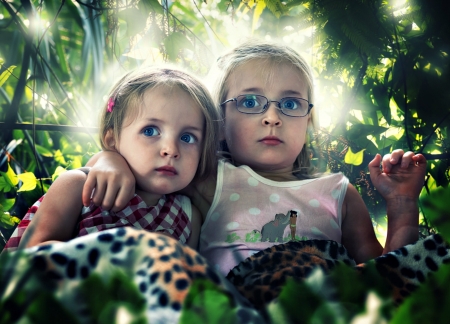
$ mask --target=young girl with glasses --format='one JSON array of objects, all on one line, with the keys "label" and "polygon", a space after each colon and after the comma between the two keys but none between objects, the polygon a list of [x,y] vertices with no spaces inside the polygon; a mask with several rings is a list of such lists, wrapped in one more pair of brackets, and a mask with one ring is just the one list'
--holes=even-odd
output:
[{"label": "young girl with glasses", "polygon": [[184,72],[169,68],[141,68],[127,74],[115,84],[101,113],[100,132],[101,146],[105,152],[113,152],[125,160],[137,185],[129,200],[121,210],[110,212],[91,204],[82,209],[82,190],[87,176],[80,170],[68,171],[60,176],[49,189],[48,193],[33,206],[18,227],[6,246],[6,250],[14,250],[23,239],[21,245],[32,246],[55,241],[67,241],[75,236],[81,236],[117,227],[129,226],[165,234],[196,249],[202,221],[198,209],[193,206],[187,197],[173,193],[186,187],[194,178],[201,179],[209,176],[216,161],[217,139],[219,115],[208,91],[198,80]]},{"label": "young girl with glasses", "polygon": [[[243,260],[259,251],[291,239],[290,215],[292,210],[296,213],[295,238],[331,240],[342,243],[358,264],[418,240],[418,214],[417,200],[422,187],[426,170],[426,159],[420,154],[396,150],[382,158],[379,154],[368,164],[373,184],[387,202],[388,232],[384,249],[377,240],[368,211],[358,192],[341,173],[318,177],[311,175],[310,155],[307,149],[307,130],[314,125],[313,90],[312,73],[302,57],[290,47],[256,41],[249,41],[238,46],[219,59],[213,75],[216,80],[213,94],[223,116],[222,140],[223,150],[229,153],[229,159],[219,160],[216,175],[193,185],[188,193],[205,218],[201,233],[199,250],[224,276]],[[96,188],[93,201],[107,209],[120,207],[129,197],[122,183],[129,183],[132,176],[119,154],[101,153],[90,163],[97,162],[90,172],[84,188],[83,199],[85,203],[90,201],[90,193]]]}]

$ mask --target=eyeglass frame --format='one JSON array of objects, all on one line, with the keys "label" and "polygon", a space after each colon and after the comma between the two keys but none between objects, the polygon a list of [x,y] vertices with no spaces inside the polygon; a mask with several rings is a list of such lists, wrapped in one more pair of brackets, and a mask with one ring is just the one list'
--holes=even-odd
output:
[{"label": "eyeglass frame", "polygon": [[[241,113],[246,114],[261,114],[265,113],[268,109],[270,105],[270,103],[275,102],[276,104],[276,108],[280,110],[282,114],[283,114],[290,117],[306,117],[314,106],[313,104],[309,102],[309,100],[303,98],[297,97],[285,97],[278,100],[269,100],[266,96],[262,95],[252,94],[245,94],[243,95],[238,95],[237,97],[228,99],[221,103],[220,106],[221,106],[229,102],[234,101],[236,109]],[[262,111],[260,112],[243,112],[238,108],[237,103],[238,103],[237,98],[241,97],[242,96],[250,96],[252,95],[265,98],[267,102],[264,106]],[[285,99],[290,99],[288,98],[304,100],[308,103],[308,109],[305,115],[301,116],[294,116],[286,114],[281,107],[281,102]]]}]

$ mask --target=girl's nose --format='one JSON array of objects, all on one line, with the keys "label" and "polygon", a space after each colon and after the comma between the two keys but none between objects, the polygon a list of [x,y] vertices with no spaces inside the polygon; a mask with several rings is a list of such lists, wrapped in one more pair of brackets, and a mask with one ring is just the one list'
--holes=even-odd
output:
[{"label": "girl's nose", "polygon": [[281,111],[279,111],[278,106],[277,108],[276,102],[269,102],[269,106],[267,110],[263,115],[262,124],[265,126],[276,126],[278,127],[282,125],[282,120],[281,122],[280,115]]},{"label": "girl's nose", "polygon": [[180,154],[179,153],[178,147],[175,143],[171,141],[167,141],[163,147],[162,148],[160,153],[161,157],[168,157],[176,159],[179,158]]}]

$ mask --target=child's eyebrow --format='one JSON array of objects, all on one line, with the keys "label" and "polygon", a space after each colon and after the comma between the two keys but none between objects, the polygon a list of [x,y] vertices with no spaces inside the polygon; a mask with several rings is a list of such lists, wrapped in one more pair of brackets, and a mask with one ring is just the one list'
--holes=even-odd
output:
[{"label": "child's eyebrow", "polygon": [[194,126],[188,126],[184,128],[184,130],[191,131],[196,131],[202,133],[203,129],[201,126],[201,128]]},{"label": "child's eyebrow", "polygon": [[251,87],[253,88],[246,88],[241,90],[240,93],[261,93],[263,92],[261,88],[257,88]]},{"label": "child's eyebrow", "polygon": [[282,94],[283,97],[290,96],[295,96],[303,98],[303,96],[301,92],[294,90],[286,90],[288,91],[283,91]]},{"label": "child's eyebrow", "polygon": [[[303,98],[303,96],[301,92],[296,90],[286,90],[282,92],[281,93],[281,97],[279,98],[290,96],[294,96]],[[241,93],[252,93],[265,95],[262,90],[261,88],[257,88],[253,87],[251,88],[246,88],[241,90]],[[273,98],[268,98],[271,99],[275,99]]]}]

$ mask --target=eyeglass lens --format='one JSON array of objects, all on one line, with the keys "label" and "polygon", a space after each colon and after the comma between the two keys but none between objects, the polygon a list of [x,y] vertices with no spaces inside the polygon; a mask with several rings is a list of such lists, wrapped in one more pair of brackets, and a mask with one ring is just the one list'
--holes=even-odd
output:
[{"label": "eyeglass lens", "polygon": [[[264,112],[268,107],[270,103],[268,99],[264,96],[258,95],[241,95],[236,98],[236,108],[241,112],[249,114],[256,114]],[[288,98],[283,98],[279,101],[271,101],[276,103],[277,107],[285,114],[289,116],[294,116],[298,117],[305,116],[308,112],[309,104],[307,100],[300,98],[290,97],[286,97]]]}]

